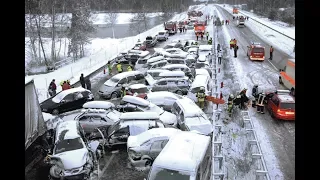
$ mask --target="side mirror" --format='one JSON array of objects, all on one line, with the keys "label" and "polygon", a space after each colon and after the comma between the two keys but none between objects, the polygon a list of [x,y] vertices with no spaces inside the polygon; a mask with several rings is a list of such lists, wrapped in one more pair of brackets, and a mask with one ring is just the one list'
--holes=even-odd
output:
[{"label": "side mirror", "polygon": [[67,101],[65,100],[61,100],[61,103],[65,103]]}]

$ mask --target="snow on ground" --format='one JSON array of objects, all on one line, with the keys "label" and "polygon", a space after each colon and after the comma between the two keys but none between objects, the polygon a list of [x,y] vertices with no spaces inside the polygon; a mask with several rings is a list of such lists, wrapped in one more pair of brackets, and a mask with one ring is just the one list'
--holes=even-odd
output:
[{"label": "snow on ground", "polygon": [[[261,144],[261,148],[268,170],[269,176],[270,174],[271,179],[283,179],[283,174],[280,169],[278,160],[277,159],[275,155],[275,153],[270,142],[266,129],[261,126],[254,117],[251,117],[252,121],[254,125],[258,129],[255,129],[257,133],[259,143]],[[234,82],[238,82],[241,88],[248,88],[248,82],[245,81],[245,79],[239,77],[243,77],[242,69],[246,67],[242,67],[240,62],[233,58],[229,58],[229,61],[231,64],[232,69],[229,69],[229,71],[233,71],[235,74],[236,79],[233,81],[236,86],[238,84]],[[231,37],[228,31],[227,26],[222,26],[221,28],[223,32],[224,36],[224,44],[228,44]],[[231,85],[234,86],[228,90],[230,91],[239,90],[237,87],[237,89],[233,89],[235,85]],[[217,14],[220,19],[222,18],[222,17],[219,11],[217,10]],[[230,93],[224,90],[223,94],[226,95]],[[227,51],[228,55],[227,57],[230,57],[230,51]],[[226,82],[226,87],[228,83]],[[238,156],[241,155],[239,153]],[[250,22],[250,17],[249,20]]]},{"label": "snow on ground", "polygon": [[[98,69],[104,65],[110,60],[114,58],[121,52],[131,49],[137,41],[139,39],[145,39],[146,36],[151,35],[155,35],[159,31],[163,30],[163,25],[161,24],[147,31],[136,36],[119,39],[104,39],[96,40],[97,46],[92,47],[92,52],[97,51],[96,53],[78,60],[74,63],[65,66],[53,72],[46,74],[34,75],[27,78],[34,78],[35,85],[38,93],[39,102],[41,102],[48,98],[48,94],[47,89],[52,79],[56,79],[57,88],[57,92],[61,91],[61,86],[59,86],[60,81],[66,80],[70,80],[72,84],[78,81],[82,72],[86,76],[91,73]],[[187,18],[187,13],[183,12],[175,15],[171,20],[174,21],[178,21]],[[204,6],[197,6],[196,10],[201,8]],[[99,44],[105,46],[103,47],[99,46]]]},{"label": "snow on ground", "polygon": [[[250,28],[254,33],[259,35],[263,39],[274,47],[275,47],[275,50],[279,49],[286,53],[294,58],[295,58],[295,54],[293,51],[295,43],[295,41],[267,27],[260,24],[261,23],[266,25],[294,39],[295,39],[295,27],[291,27],[286,23],[278,21],[272,21],[267,18],[259,16],[253,13],[246,11],[240,10],[240,16],[242,12],[242,14],[249,17],[249,20],[245,22],[246,27]],[[228,12],[232,13],[232,6],[228,5],[222,6],[224,5],[219,5],[220,7],[225,8]],[[257,21],[253,21],[253,19],[255,20]]]}]

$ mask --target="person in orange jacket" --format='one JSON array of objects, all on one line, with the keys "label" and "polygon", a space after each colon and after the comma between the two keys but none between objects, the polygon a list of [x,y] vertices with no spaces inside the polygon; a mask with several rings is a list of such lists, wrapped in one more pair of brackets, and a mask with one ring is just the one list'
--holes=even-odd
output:
[{"label": "person in orange jacket", "polygon": [[64,82],[62,86],[62,89],[63,91],[71,88],[69,84],[65,81]]}]

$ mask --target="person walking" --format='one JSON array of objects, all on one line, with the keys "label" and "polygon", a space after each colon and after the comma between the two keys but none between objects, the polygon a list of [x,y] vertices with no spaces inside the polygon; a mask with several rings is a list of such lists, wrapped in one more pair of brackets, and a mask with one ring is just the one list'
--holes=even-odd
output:
[{"label": "person walking", "polygon": [[87,88],[85,86],[85,81],[84,76],[85,75],[81,74],[80,79],[80,83],[83,88]]},{"label": "person walking", "polygon": [[203,40],[203,37],[204,33],[201,33],[201,40]]},{"label": "person walking", "polygon": [[121,94],[120,95],[122,99],[125,95],[126,97],[126,89],[123,85],[120,91]]},{"label": "person walking", "polygon": [[198,102],[198,106],[203,110],[204,109],[205,97],[205,91],[204,87],[200,87],[200,89],[197,93],[196,95]]},{"label": "person walking", "polygon": [[111,77],[112,73],[112,66],[110,62],[109,61],[107,67],[108,65],[108,72]]},{"label": "person walking", "polygon": [[119,60],[116,66],[118,73],[122,73],[122,66]]},{"label": "person walking", "polygon": [[239,48],[237,44],[235,44],[234,47],[234,57],[237,58],[237,52],[238,48]]},{"label": "person walking", "polygon": [[85,78],[85,80],[86,88],[91,91],[91,82],[89,77]]},{"label": "person walking", "polygon": [[210,39],[208,41],[208,45],[212,45],[212,37],[210,37]]},{"label": "person walking", "polygon": [[131,65],[128,65],[127,69],[128,73],[130,71],[132,71],[132,69]]},{"label": "person walking", "polygon": [[200,34],[196,33],[196,39],[198,42],[199,35]]},{"label": "person walking", "polygon": [[54,79],[50,82],[48,90],[49,94],[51,97],[56,95],[56,88],[55,79]]},{"label": "person walking", "polygon": [[209,32],[206,32],[206,38],[208,42],[209,39]]},{"label": "person walking", "polygon": [[219,50],[217,56],[218,54],[218,64],[221,65],[222,56],[222,52],[223,51]]},{"label": "person walking", "polygon": [[264,93],[260,93],[259,96],[258,100],[256,106],[257,104],[257,112],[261,112],[259,113],[264,114],[264,110],[265,98],[266,97]]},{"label": "person walking", "polygon": [[220,44],[218,44],[217,47],[217,51],[220,51]]},{"label": "person walking", "polygon": [[270,55],[269,60],[272,60],[273,58],[273,53],[274,51],[273,46],[270,46]]}]

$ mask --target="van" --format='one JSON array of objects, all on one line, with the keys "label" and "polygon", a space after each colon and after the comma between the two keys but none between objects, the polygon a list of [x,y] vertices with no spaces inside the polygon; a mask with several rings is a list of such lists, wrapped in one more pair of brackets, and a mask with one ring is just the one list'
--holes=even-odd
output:
[{"label": "van", "polygon": [[166,41],[167,40],[169,36],[169,32],[166,30],[167,31],[162,31],[158,32],[157,40],[160,41]]},{"label": "van", "polygon": [[210,96],[211,95],[212,85],[213,84],[211,78],[209,76],[205,75],[196,75],[194,80],[192,84],[191,83],[191,87],[188,92],[187,97],[191,99],[195,102],[197,102],[196,93],[199,92],[201,86],[205,88],[205,94]]},{"label": "van", "polygon": [[155,160],[149,173],[147,179],[150,180],[174,180],[178,179],[189,180],[209,180],[212,174],[212,146],[211,137],[205,136],[191,132],[177,132],[177,134],[170,138]]},{"label": "van", "polygon": [[291,121],[295,120],[295,99],[294,97],[290,95],[290,91],[288,90],[277,90],[276,92],[272,93],[267,93],[266,95],[268,100],[267,103],[267,111],[268,109],[270,113],[272,118],[283,120],[291,120]]},{"label": "van", "polygon": [[174,103],[172,107],[171,112],[177,116],[177,120],[178,128],[184,131],[196,131],[204,135],[208,135],[211,136],[213,132],[213,128],[211,123],[209,119],[203,111],[199,108],[197,104],[195,104],[191,99],[187,99],[185,98],[183,99],[179,99]]},{"label": "van", "polygon": [[128,72],[124,72],[117,74],[105,82],[99,89],[98,93],[100,97],[108,99],[112,99],[120,97],[121,94],[120,91],[123,86],[128,85],[140,83],[145,84],[145,77],[143,73],[139,71],[130,71]]},{"label": "van", "polygon": [[281,80],[283,84],[286,88],[291,89],[292,87],[295,88],[295,59],[288,59],[286,65],[283,70],[280,71],[280,77],[279,81]]}]

